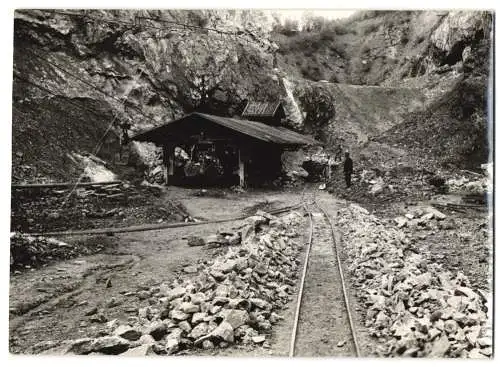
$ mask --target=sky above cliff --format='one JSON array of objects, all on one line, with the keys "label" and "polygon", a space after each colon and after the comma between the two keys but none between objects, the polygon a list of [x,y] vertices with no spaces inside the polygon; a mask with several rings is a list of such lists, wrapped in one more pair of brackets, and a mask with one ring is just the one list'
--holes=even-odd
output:
[{"label": "sky above cliff", "polygon": [[344,18],[349,16],[353,14],[356,10],[324,10],[302,9],[290,9],[288,10],[268,10],[269,12],[273,12],[277,13],[281,16],[286,19],[286,18],[295,20],[299,20],[303,18],[305,12],[306,13],[311,14],[315,16],[319,16],[323,17],[327,19],[335,19]]},{"label": "sky above cliff", "polygon": [[283,24],[286,20],[290,20],[298,22],[298,30],[302,29],[304,19],[311,16],[318,17],[322,17],[328,20],[346,18],[355,13],[355,10],[331,10],[309,9],[271,9],[267,10],[264,10],[264,12],[270,19],[274,18],[278,16],[280,23]]}]

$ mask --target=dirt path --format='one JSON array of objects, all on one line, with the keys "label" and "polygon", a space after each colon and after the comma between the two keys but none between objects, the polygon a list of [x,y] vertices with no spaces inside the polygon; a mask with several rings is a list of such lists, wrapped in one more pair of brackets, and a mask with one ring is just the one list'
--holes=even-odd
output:
[{"label": "dirt path", "polygon": [[[95,337],[105,328],[106,322],[116,319],[125,323],[130,316],[136,314],[138,309],[149,305],[143,292],[164,282],[172,281],[182,273],[185,266],[199,263],[214,257],[221,250],[202,247],[188,247],[184,238],[190,235],[205,236],[237,226],[239,222],[224,223],[146,232],[128,233],[100,239],[107,245],[102,253],[53,264],[46,267],[11,276],[10,289],[10,351],[14,353],[25,353],[37,343],[56,340],[73,339],[89,336]],[[183,196],[180,201],[197,216],[213,219],[221,219],[242,214],[262,206],[275,208],[296,204],[300,199],[300,193],[274,192],[260,192],[232,195],[225,198],[191,196],[192,191],[176,189],[171,195]],[[91,321],[96,315],[85,315],[93,309],[104,316],[100,321]],[[75,237],[67,237],[66,242],[81,240]],[[269,353],[263,347],[260,355]]]},{"label": "dirt path", "polygon": [[355,356],[355,350],[351,334],[338,265],[330,228],[327,220],[322,212],[315,206],[310,206],[313,225],[313,231],[312,244],[304,287],[304,291],[296,343],[296,356]]}]

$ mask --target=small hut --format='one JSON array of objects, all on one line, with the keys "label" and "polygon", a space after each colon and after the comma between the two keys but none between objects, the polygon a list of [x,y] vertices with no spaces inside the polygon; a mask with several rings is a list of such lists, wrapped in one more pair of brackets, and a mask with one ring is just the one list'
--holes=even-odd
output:
[{"label": "small hut", "polygon": [[249,120],[262,122],[274,126],[280,126],[285,118],[286,117],[284,109],[281,102],[265,102],[249,101],[246,105],[244,110],[242,113],[242,118]]},{"label": "small hut", "polygon": [[187,180],[197,178],[202,184],[213,183],[246,186],[274,180],[281,174],[281,156],[284,150],[295,150],[302,146],[315,145],[321,144],[312,138],[290,130],[281,126],[271,126],[258,121],[246,120],[212,115],[194,112],[178,119],[135,135],[131,139],[135,141],[152,142],[163,148],[164,177],[167,184],[181,184]]}]

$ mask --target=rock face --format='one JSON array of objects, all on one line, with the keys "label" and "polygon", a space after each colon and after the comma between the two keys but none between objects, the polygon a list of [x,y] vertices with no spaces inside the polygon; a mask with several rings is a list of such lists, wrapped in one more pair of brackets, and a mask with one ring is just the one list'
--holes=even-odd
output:
[{"label": "rock face", "polygon": [[[467,43],[476,38],[478,32],[483,32],[485,24],[485,13],[481,12],[452,11],[443,17],[438,27],[435,29],[430,38],[433,45],[444,52],[446,58],[458,57],[457,61],[462,61],[462,52],[467,48]],[[470,45],[467,53],[471,52]]]},{"label": "rock face", "polygon": [[[277,100],[280,95],[280,85],[272,75],[272,57],[269,51],[273,47],[267,36],[269,27],[255,24],[255,19],[265,20],[261,13],[254,11],[235,11],[201,10],[188,11],[118,10],[74,11],[69,14],[57,11],[20,10],[15,13],[15,56],[14,103],[18,103],[14,119],[14,152],[25,152],[30,145],[20,137],[28,115],[41,125],[40,116],[27,106],[36,106],[59,121],[50,122],[52,118],[42,118],[55,126],[44,126],[48,129],[68,131],[69,143],[59,142],[56,150],[36,156],[36,152],[14,156],[16,169],[18,163],[43,168],[40,158],[49,154],[62,155],[54,161],[63,161],[62,156],[72,151],[89,150],[85,141],[78,141],[71,131],[77,128],[68,119],[64,124],[58,110],[70,104],[70,99],[77,98],[85,102],[87,109],[76,107],[75,113],[85,114],[84,118],[94,122],[86,127],[102,135],[115,114],[119,123],[130,123],[132,133],[181,116],[194,110],[230,116],[240,113],[246,99]],[[43,90],[28,83],[41,81]],[[147,155],[147,149],[135,149],[136,153]],[[32,136],[32,142],[38,142],[42,137]],[[53,92],[58,98],[51,100],[52,96],[46,90]],[[238,33],[237,37],[219,32]],[[45,170],[45,174],[56,173]]]}]

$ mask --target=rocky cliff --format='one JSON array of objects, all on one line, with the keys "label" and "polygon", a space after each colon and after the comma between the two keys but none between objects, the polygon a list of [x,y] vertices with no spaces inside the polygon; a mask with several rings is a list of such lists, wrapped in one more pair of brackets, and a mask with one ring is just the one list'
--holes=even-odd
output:
[{"label": "rocky cliff", "polygon": [[[279,46],[278,53],[278,66],[290,74],[310,79],[361,85],[378,85],[390,83],[396,83],[405,78],[412,78],[444,70],[448,67],[455,67],[459,72],[463,71],[464,63],[474,63],[474,58],[484,46],[483,41],[490,38],[489,32],[491,28],[492,13],[469,11],[366,11],[356,13],[346,20],[334,21],[320,27],[301,32],[290,34],[282,29],[275,30],[273,36]],[[476,59],[474,66],[478,66],[486,61]]]},{"label": "rocky cliff", "polygon": [[[449,92],[453,80],[465,73],[487,74],[490,14],[482,12],[362,12],[317,32],[304,31],[287,35],[277,32],[276,24],[264,12],[208,10],[126,11],[110,10],[82,11],[20,10],[15,13],[14,43],[13,146],[13,181],[65,180],[78,175],[82,168],[75,161],[76,154],[97,152],[112,167],[119,149],[120,125],[130,124],[132,132],[156,125],[195,110],[228,116],[238,115],[247,100],[283,100],[290,127],[314,135],[330,145],[342,139],[353,146],[402,123],[405,112],[419,111]],[[336,83],[313,82],[324,78]]]},{"label": "rocky cliff", "polygon": [[[259,21],[257,13],[229,11],[45,11],[16,11],[15,18],[14,86],[14,134],[13,145],[14,179],[49,176],[62,179],[66,171],[71,171],[71,162],[65,157],[74,150],[91,152],[112,121],[113,127],[104,140],[104,151],[100,155],[109,160],[112,152],[117,152],[118,124],[130,123],[132,132],[156,125],[195,110],[225,115],[234,115],[242,108],[246,99],[279,99],[279,83],[272,73],[272,56],[268,50],[274,46],[265,38],[265,22]],[[49,167],[60,160],[64,162],[60,170]]]}]

